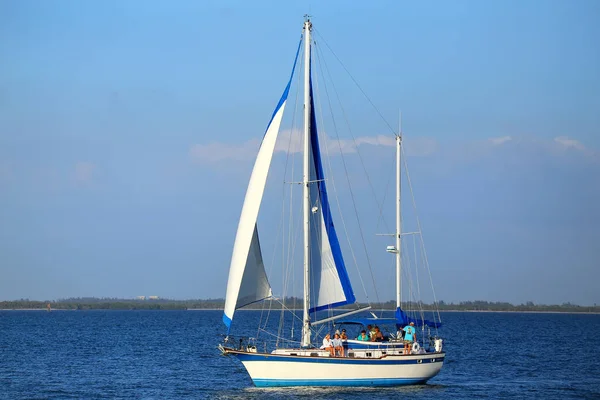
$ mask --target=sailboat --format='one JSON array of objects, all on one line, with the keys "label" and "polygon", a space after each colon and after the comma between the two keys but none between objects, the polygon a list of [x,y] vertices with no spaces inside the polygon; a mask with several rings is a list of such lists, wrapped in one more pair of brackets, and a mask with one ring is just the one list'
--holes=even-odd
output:
[{"label": "sailboat", "polygon": [[[408,316],[401,307],[401,216],[400,197],[402,132],[396,135],[396,178],[397,183],[396,219],[395,246],[388,246],[387,251],[396,255],[396,312],[392,318],[379,318],[375,315],[351,319],[352,315],[368,311],[370,307],[362,308],[316,320],[315,316],[321,311],[335,309],[356,302],[349,276],[345,266],[329,203],[318,137],[311,71],[311,41],[312,21],[305,15],[302,38],[298,46],[291,76],[267,126],[251,175],[241,213],[231,260],[223,319],[227,332],[224,343],[218,345],[222,354],[239,358],[256,387],[281,386],[390,386],[425,383],[440,372],[445,358],[441,339],[436,336],[427,348],[416,343],[407,352],[401,337],[392,337],[384,342],[346,340],[344,356],[337,356],[321,346],[312,336],[320,325],[333,322],[337,324],[383,324],[388,322],[400,327],[409,325],[438,327],[439,323]],[[230,332],[236,309],[273,297],[262,254],[257,223],[266,183],[284,111],[302,45],[304,50],[303,181],[303,278],[302,331],[300,340],[293,346],[270,349],[233,337]]]}]

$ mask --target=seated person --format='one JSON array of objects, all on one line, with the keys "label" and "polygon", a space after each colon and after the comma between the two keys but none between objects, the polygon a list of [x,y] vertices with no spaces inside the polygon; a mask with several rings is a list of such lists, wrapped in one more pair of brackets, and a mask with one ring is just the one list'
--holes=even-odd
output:
[{"label": "seated person", "polygon": [[323,340],[323,344],[321,347],[321,349],[329,350],[328,351],[332,357],[333,355],[334,357],[334,350],[333,343],[332,341],[329,333],[328,332]]},{"label": "seated person", "polygon": [[345,355],[344,350],[343,344],[339,334],[337,333],[336,333],[332,342],[335,354],[335,355],[339,354],[342,358]]},{"label": "seated person", "polygon": [[384,340],[384,339],[383,335],[378,326],[375,326],[375,333],[371,341],[378,342],[380,342]]},{"label": "seated person", "polygon": [[371,341],[373,341],[373,339],[375,335],[375,329],[370,325],[371,324],[367,325],[367,332]]},{"label": "seated person", "polygon": [[340,336],[340,339],[344,341],[348,339],[346,331],[346,329],[342,329]]},{"label": "seated person", "polygon": [[370,340],[368,335],[367,335],[365,330],[362,330],[360,334],[357,338],[357,340],[362,341],[368,341]]}]

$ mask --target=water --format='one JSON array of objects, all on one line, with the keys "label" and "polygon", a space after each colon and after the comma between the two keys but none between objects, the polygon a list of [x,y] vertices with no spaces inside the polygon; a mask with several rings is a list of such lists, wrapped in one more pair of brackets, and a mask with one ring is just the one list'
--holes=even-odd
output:
[{"label": "water", "polygon": [[[221,321],[222,311],[16,311],[0,311],[0,399],[96,399],[100,398],[123,399],[261,399],[300,398],[363,399],[370,397],[381,399],[408,397],[412,400],[426,398],[446,399],[481,398],[600,399],[600,341],[596,335],[600,330],[600,315],[495,313],[443,313],[446,361],[441,373],[426,385],[392,388],[281,388],[259,389],[254,387],[241,364],[235,358],[221,356],[216,348],[224,329]],[[243,311],[236,314],[235,324],[253,326],[261,313],[254,311]]]}]

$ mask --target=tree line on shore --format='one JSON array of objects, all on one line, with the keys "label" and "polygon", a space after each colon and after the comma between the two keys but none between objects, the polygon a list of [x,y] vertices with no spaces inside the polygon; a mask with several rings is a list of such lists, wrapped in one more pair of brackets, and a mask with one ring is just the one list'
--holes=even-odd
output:
[{"label": "tree line on shore", "polygon": [[[64,299],[42,301],[23,299],[8,301],[0,301],[0,309],[52,309],[75,310],[174,310],[199,309],[224,309],[224,299],[201,299],[183,300],[161,299],[143,299],[93,298],[68,298]],[[528,311],[543,312],[589,312],[600,313],[600,305],[584,306],[568,303],[557,305],[551,305],[535,304],[531,302],[516,305],[506,302],[472,301],[465,301],[456,303],[440,301],[436,305],[430,304],[409,302],[402,304],[405,310],[421,309],[426,310],[455,311],[509,311],[524,312]],[[286,298],[284,301],[280,299],[275,301],[285,304],[289,308],[299,308],[302,304],[302,300],[297,298]],[[395,301],[391,300],[383,303],[370,303],[373,309],[395,310]],[[250,309],[260,309],[264,306],[258,303],[245,308]],[[343,308],[353,308],[357,306],[353,305]],[[368,304],[360,304],[361,308]]]}]

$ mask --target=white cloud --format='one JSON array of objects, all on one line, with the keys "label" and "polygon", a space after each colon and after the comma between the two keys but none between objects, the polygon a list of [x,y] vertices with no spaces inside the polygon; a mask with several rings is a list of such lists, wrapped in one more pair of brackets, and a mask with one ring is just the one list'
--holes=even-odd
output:
[{"label": "white cloud", "polygon": [[[587,148],[577,140],[564,136],[548,139],[517,137],[507,135],[468,142],[455,143],[442,152],[445,153],[452,152],[458,154],[461,159],[471,159],[486,156],[502,148],[512,152],[534,151],[561,156],[566,148],[582,152],[585,156],[595,157],[598,153]],[[212,164],[228,160],[245,161],[254,160],[261,142],[257,138],[238,144],[234,144],[215,142],[207,144],[193,144],[188,153],[194,162],[206,164]],[[391,135],[360,136],[354,139],[334,139],[326,135],[321,135],[320,145],[323,154],[333,155],[357,153],[359,147],[366,146],[395,147],[395,138]],[[423,157],[438,153],[442,150],[438,141],[432,138],[406,136],[403,142],[405,154],[409,156]],[[275,153],[301,153],[303,148],[303,140],[301,131],[282,130],[279,135],[275,148]],[[507,143],[511,143],[511,147],[506,147]]]},{"label": "white cloud", "polygon": [[[211,164],[229,160],[241,161],[254,159],[258,151],[260,141],[253,139],[242,143],[236,144],[217,142],[205,144],[193,144],[189,150],[189,155],[193,162],[205,164]],[[395,138],[390,135],[360,136],[354,139],[334,139],[324,134],[325,140],[321,139],[320,145],[322,152],[330,155],[349,154],[357,153],[358,147],[367,145],[372,146],[395,147]],[[283,130],[279,133],[275,148],[275,152],[294,154],[303,152],[303,137],[300,131]],[[436,140],[429,138],[417,138],[405,138],[405,151],[408,156],[423,156],[431,154],[439,148]]]},{"label": "white cloud", "polygon": [[[358,147],[362,145],[383,146],[395,146],[395,139],[391,136],[386,135],[368,136],[363,136],[352,139],[333,139],[327,135],[319,135],[321,139],[320,144],[321,150],[330,154],[338,154],[342,153],[347,154],[356,153]],[[276,152],[280,152],[299,153],[303,151],[303,137],[302,132],[298,131],[284,130],[279,134],[277,143],[275,149]],[[321,138],[325,136],[325,142]]]},{"label": "white cloud", "polygon": [[554,138],[554,142],[565,148],[572,148],[577,150],[586,152],[588,151],[584,145],[580,142],[578,140],[572,139],[566,136],[559,136],[561,137],[556,137]]},{"label": "white cloud", "polygon": [[290,154],[294,153],[298,153],[302,152],[303,146],[303,135],[301,131],[297,130],[292,130],[289,129],[280,131],[277,140],[275,147],[275,152],[283,152],[285,153],[289,151]]},{"label": "white cloud", "polygon": [[403,139],[403,143],[406,156],[427,156],[433,154],[439,150],[439,144],[436,140],[432,138],[422,137],[410,137],[410,136]]},{"label": "white cloud", "polygon": [[505,136],[501,137],[489,138],[488,141],[491,142],[492,145],[500,145],[504,143],[512,140],[512,137],[510,136]]},{"label": "white cloud", "polygon": [[93,178],[94,172],[96,169],[96,165],[90,162],[80,161],[75,164],[74,171],[74,177],[76,182],[82,184],[87,184],[91,182]]},{"label": "white cloud", "polygon": [[207,144],[195,144],[190,147],[189,152],[189,156],[193,162],[204,164],[211,164],[229,160],[235,160],[239,161],[246,160],[252,160],[257,154],[259,146],[259,142],[257,139],[253,139],[239,144],[234,144],[215,142]]}]

